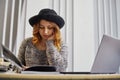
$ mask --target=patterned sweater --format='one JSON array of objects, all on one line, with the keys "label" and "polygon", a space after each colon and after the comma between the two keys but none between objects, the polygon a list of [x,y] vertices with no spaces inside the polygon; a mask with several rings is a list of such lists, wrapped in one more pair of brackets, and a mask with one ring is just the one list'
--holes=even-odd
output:
[{"label": "patterned sweater", "polygon": [[38,50],[32,43],[32,38],[30,38],[32,37],[28,38],[24,40],[23,41],[20,47],[18,55],[18,58],[22,64],[26,66],[41,65],[46,65],[55,66],[58,72],[59,71],[65,71],[67,67],[67,56],[68,50],[67,52],[67,47],[66,45],[62,43],[61,48],[61,49],[59,52],[57,49],[54,45],[52,40],[47,41],[46,43],[47,49],[45,50]]}]

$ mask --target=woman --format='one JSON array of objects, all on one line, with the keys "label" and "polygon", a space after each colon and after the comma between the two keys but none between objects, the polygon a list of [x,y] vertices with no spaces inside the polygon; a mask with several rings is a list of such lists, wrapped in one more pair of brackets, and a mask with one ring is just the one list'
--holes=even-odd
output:
[{"label": "woman", "polygon": [[60,30],[64,25],[64,21],[63,18],[58,15],[57,14],[54,10],[50,9],[42,9],[39,13],[39,14],[32,17],[29,20],[30,25],[33,27],[33,37],[25,39],[22,43],[19,50],[18,57],[18,58],[25,67],[25,68],[30,66],[37,65],[48,65],[56,67],[56,71],[62,72],[60,71],[65,71],[67,67],[67,46],[61,41]]}]

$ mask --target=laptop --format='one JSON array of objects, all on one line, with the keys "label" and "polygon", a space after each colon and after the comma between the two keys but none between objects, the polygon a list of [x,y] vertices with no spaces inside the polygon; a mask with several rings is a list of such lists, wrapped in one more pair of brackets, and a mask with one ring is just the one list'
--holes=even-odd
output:
[{"label": "laptop", "polygon": [[100,44],[96,55],[94,61],[90,72],[60,72],[63,74],[110,74],[117,73],[119,71],[120,61],[120,40],[114,38],[107,35],[103,35],[102,39]]}]

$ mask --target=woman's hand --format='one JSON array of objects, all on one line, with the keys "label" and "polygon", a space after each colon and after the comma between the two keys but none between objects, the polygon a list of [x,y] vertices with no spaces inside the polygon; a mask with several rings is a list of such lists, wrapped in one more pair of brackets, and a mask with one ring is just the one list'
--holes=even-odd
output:
[{"label": "woman's hand", "polygon": [[47,40],[54,40],[55,35],[54,34],[54,33],[51,35],[50,36]]},{"label": "woman's hand", "polygon": [[30,67],[26,66],[23,66],[22,70],[24,70]]}]

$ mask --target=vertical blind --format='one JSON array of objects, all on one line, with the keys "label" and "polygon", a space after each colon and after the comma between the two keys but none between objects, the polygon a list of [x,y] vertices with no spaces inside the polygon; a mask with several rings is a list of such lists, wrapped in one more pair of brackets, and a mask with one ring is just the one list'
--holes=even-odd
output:
[{"label": "vertical blind", "polygon": [[[0,19],[1,23],[0,21],[1,24],[0,25],[1,30],[0,35],[1,33],[0,38],[0,43],[1,43],[10,49],[12,52],[17,53],[19,45],[20,44],[22,39],[24,38],[24,34],[25,20],[26,8],[27,0],[1,0],[0,2],[0,6],[1,4],[2,8],[0,8],[1,13],[0,11],[2,17]],[[1,54],[0,56],[2,56]]]},{"label": "vertical blind", "polygon": [[[94,30],[95,38],[94,36],[95,44],[95,53],[97,50],[99,45],[103,34],[105,34],[116,37],[120,38],[120,0],[95,0],[93,1],[94,3],[94,17],[93,15],[94,19]],[[65,19],[66,23],[64,29],[60,30],[62,31],[63,40],[64,38],[67,43],[68,43],[69,47],[69,53],[70,51],[69,56],[69,66],[70,70],[68,71],[73,70],[74,54],[73,55],[74,49],[74,45],[73,47],[74,41],[74,35],[73,37],[74,33],[74,25],[73,27],[74,23],[74,0],[51,0],[50,3],[50,7],[56,10],[57,12],[58,13]]]},{"label": "vertical blind", "polygon": [[96,48],[95,46],[96,50],[95,48],[96,51],[98,47],[103,34],[105,34],[115,37],[120,38],[120,0],[94,0],[94,5],[95,17],[94,15],[95,19],[94,18],[95,22],[94,20],[95,26],[94,25],[95,31],[95,33],[94,31],[95,35],[95,40],[96,42],[95,41],[96,46],[95,44]]}]

